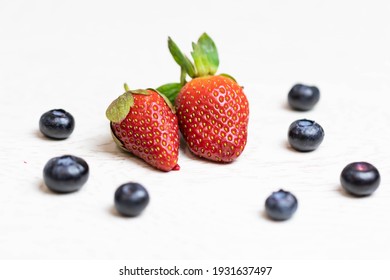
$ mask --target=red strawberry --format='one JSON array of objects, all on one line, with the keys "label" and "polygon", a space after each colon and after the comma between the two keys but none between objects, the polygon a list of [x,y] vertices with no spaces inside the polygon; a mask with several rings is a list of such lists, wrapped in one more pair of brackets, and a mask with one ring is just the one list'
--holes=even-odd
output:
[{"label": "red strawberry", "polygon": [[[242,89],[231,76],[224,74],[214,76],[219,64],[218,54],[214,42],[206,33],[199,38],[197,44],[193,43],[193,50],[192,55],[195,65],[185,56],[181,52],[173,41],[169,37],[168,42],[169,49],[175,60],[181,67],[181,83],[174,83],[161,86],[157,89],[173,101],[175,101],[180,130],[190,150],[197,155],[215,161],[230,162],[237,158],[243,151],[247,142],[247,131],[249,116],[249,103]],[[185,79],[187,74],[193,79],[187,83]]]},{"label": "red strawberry", "polygon": [[179,170],[178,159],[179,140],[178,129],[178,121],[170,101],[164,96],[152,89],[142,90],[131,90],[125,85],[126,92],[113,101],[106,111],[106,116],[111,122],[110,124],[113,138],[120,147],[140,158],[156,168],[164,171]]}]

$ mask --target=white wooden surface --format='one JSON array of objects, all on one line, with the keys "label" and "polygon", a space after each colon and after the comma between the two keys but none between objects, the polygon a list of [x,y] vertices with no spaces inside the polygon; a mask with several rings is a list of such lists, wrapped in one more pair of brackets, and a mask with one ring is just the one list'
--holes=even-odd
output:
[{"label": "white wooden surface", "polygon": [[[390,109],[390,5],[388,1],[198,1],[194,4],[188,1],[0,1],[0,116],[1,120],[0,185],[0,258],[13,259],[119,259],[335,259],[390,258]],[[180,149],[180,172],[161,173],[121,151],[113,143],[104,113],[107,105],[123,91],[122,86],[124,81],[134,88],[155,87],[178,79],[179,70],[167,51],[166,41],[168,34],[189,54],[190,44],[205,30],[216,40],[220,55],[220,71],[233,75],[245,88],[251,108],[248,144],[242,156],[234,164],[222,165],[195,159],[184,146]],[[63,154],[72,154],[83,157],[90,165],[90,179],[80,192],[68,195],[51,194],[42,183],[42,168],[50,158]],[[339,175],[345,164],[361,160],[372,162],[382,174],[382,183],[374,196],[359,199],[348,196],[340,190]],[[113,195],[116,188],[127,180],[143,183],[150,192],[151,202],[141,217],[133,219],[118,217],[113,208]],[[325,128],[325,140],[317,151],[310,153],[296,153],[287,146],[286,135],[289,124],[299,118],[314,119]],[[70,138],[64,141],[53,141],[43,138],[37,129],[40,115],[53,108],[64,108],[73,114],[76,120],[76,129]],[[299,209],[290,221],[280,223],[272,222],[265,217],[263,205],[267,195],[280,188],[293,192],[299,200]],[[314,111],[303,113],[291,111],[286,105],[287,92],[295,82],[314,84],[321,89],[321,99]]]}]

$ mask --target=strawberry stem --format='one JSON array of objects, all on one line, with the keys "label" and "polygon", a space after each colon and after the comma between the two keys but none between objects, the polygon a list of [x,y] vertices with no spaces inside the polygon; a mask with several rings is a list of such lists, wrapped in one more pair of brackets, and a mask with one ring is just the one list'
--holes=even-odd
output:
[{"label": "strawberry stem", "polygon": [[130,91],[129,87],[126,82],[125,84],[124,82],[124,88],[126,92]]},{"label": "strawberry stem", "polygon": [[181,68],[180,82],[183,87],[186,83],[186,74],[187,74],[184,68]]}]

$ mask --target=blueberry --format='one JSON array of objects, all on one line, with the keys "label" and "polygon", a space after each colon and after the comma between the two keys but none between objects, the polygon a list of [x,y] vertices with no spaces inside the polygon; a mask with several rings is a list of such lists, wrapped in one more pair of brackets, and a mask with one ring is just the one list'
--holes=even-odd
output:
[{"label": "blueberry", "polygon": [[379,172],[376,167],[369,163],[365,162],[354,162],[347,165],[343,170],[340,177],[341,185],[347,192],[356,196],[364,196],[371,195],[378,187],[380,183],[380,176]]},{"label": "blueberry", "polygon": [[73,116],[69,113],[62,109],[55,109],[47,112],[42,115],[39,122],[39,126],[41,133],[50,138],[57,139],[65,139],[69,137],[73,131],[75,126],[75,122]]},{"label": "blueberry", "polygon": [[141,184],[131,182],[122,185],[116,190],[114,198],[115,207],[118,212],[123,215],[132,217],[137,216],[145,209],[149,202],[149,195],[147,191]]},{"label": "blueberry", "polygon": [[265,207],[267,214],[271,219],[280,221],[289,219],[296,211],[298,206],[298,202],[295,196],[289,192],[280,189],[279,191],[273,193],[266,199],[265,203]]},{"label": "blueberry", "polygon": [[318,148],[318,147],[322,142],[324,138],[324,131],[322,127],[317,123],[311,120],[304,119],[298,120],[292,123],[289,128],[288,133],[288,140],[291,147],[298,151],[305,152],[312,151]]},{"label": "blueberry", "polygon": [[54,192],[65,193],[73,192],[79,190],[86,182],[88,178],[89,174],[89,168],[87,163],[81,158],[75,156],[69,155],[62,156],[50,159],[47,163],[44,168],[43,174],[45,183],[48,188]]},{"label": "blueberry", "polygon": [[320,96],[320,92],[318,88],[314,86],[309,86],[301,84],[297,84],[293,86],[288,95],[288,102],[291,107],[296,110],[302,111],[306,111],[310,110],[318,103]]}]

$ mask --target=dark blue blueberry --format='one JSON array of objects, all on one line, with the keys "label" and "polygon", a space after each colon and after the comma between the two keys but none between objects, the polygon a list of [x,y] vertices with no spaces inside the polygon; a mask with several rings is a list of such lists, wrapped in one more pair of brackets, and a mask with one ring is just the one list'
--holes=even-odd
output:
[{"label": "dark blue blueberry", "polygon": [[73,116],[69,113],[62,109],[55,109],[47,112],[42,115],[39,122],[39,127],[41,132],[46,136],[50,138],[57,139],[65,139],[69,137],[73,131],[75,126],[75,122]]},{"label": "dark blue blueberry", "polygon": [[288,102],[291,107],[296,110],[302,111],[306,111],[310,110],[318,103],[320,96],[320,92],[318,88],[314,86],[309,86],[301,84],[295,84],[297,85],[293,86],[288,95]]},{"label": "dark blue blueberry", "polygon": [[49,160],[45,166],[43,171],[44,181],[47,187],[54,192],[65,193],[73,192],[79,190],[86,182],[88,178],[89,174],[89,168],[87,163],[81,158],[74,156],[69,155],[65,155],[60,157],[56,157]]},{"label": "dark blue blueberry", "polygon": [[379,187],[380,181],[380,176],[379,172],[376,167],[369,163],[365,162],[355,162],[347,165],[343,170],[340,177],[341,185],[347,192],[356,196],[365,196],[370,195]]},{"label": "dark blue blueberry", "polygon": [[291,147],[298,151],[305,152],[312,151],[316,149],[322,142],[324,138],[324,131],[322,127],[317,123],[311,120],[303,119],[302,120],[298,120],[292,123],[289,128],[288,133],[288,140]]},{"label": "dark blue blueberry", "polygon": [[281,189],[280,191],[274,192],[266,199],[265,204],[266,213],[271,219],[280,221],[289,219],[296,211],[298,206],[298,202],[295,196],[289,192],[285,191]]},{"label": "dark blue blueberry", "polygon": [[145,209],[149,202],[149,195],[146,189],[141,185],[137,183],[130,182],[122,185],[115,191],[114,201],[116,209],[119,213],[123,215],[132,217],[137,216]]}]

